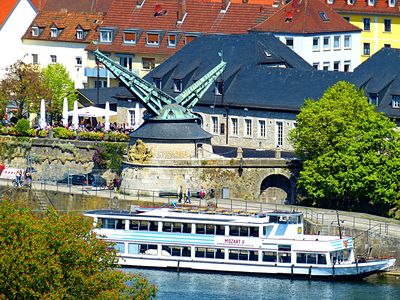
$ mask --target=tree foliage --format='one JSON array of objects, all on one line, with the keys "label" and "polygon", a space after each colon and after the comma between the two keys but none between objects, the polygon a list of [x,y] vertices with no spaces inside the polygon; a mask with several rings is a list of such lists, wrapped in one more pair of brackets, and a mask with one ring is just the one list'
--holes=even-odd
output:
[{"label": "tree foliage", "polygon": [[389,208],[398,207],[400,202],[400,139],[399,132],[395,130],[396,124],[375,110],[374,106],[369,104],[362,90],[357,90],[352,84],[345,82],[339,82],[327,90],[319,101],[307,100],[297,118],[297,126],[291,133],[290,137],[296,152],[304,161],[299,177],[298,186],[312,204],[324,207],[369,211],[386,214]]},{"label": "tree foliage", "polygon": [[53,211],[49,211],[45,217],[36,215],[26,209],[19,209],[7,202],[3,201],[0,206],[0,264],[0,298],[15,299],[150,299],[155,297],[156,291],[155,286],[149,284],[147,280],[139,275],[127,274],[115,269],[116,255],[115,250],[111,250],[107,243],[97,238],[91,230],[92,221],[79,215],[67,214],[60,215]]},{"label": "tree foliage", "polygon": [[17,107],[16,117],[19,119],[28,111],[38,112],[40,105],[40,100],[47,97],[50,93],[44,84],[42,73],[38,66],[31,64],[27,64],[20,60],[7,68],[5,76],[0,83],[0,102],[2,106],[1,110],[5,110],[5,106],[10,102]]},{"label": "tree foliage", "polygon": [[49,91],[49,97],[46,99],[48,104],[46,108],[53,118],[57,119],[61,119],[62,115],[63,107],[63,103],[65,96],[68,100],[69,108],[72,108],[73,101],[77,100],[77,95],[74,87],[74,83],[71,79],[65,67],[58,63],[56,64],[51,64],[46,67],[42,70],[43,72],[44,83]]}]

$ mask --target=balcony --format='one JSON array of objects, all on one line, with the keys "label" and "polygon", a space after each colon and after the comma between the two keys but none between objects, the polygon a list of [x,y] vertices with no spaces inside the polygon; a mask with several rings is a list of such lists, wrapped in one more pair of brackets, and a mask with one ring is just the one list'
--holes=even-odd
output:
[{"label": "balcony", "polygon": [[98,70],[97,67],[93,68],[85,67],[84,74],[85,76],[90,77],[94,77],[96,78],[98,73],[97,73],[99,69],[99,77],[102,78],[106,78],[108,77],[112,79],[115,79],[115,76],[110,72],[107,69],[100,67]]}]

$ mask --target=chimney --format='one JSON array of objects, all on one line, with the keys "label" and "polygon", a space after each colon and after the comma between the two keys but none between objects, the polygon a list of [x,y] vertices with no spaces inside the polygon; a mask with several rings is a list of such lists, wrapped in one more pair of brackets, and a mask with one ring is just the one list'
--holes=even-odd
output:
[{"label": "chimney", "polygon": [[231,1],[229,0],[222,0],[221,7],[221,12],[223,13],[227,12],[228,9],[231,3]]},{"label": "chimney", "polygon": [[182,23],[184,20],[187,13],[186,0],[178,0],[178,6],[177,17],[177,21],[178,23]]}]

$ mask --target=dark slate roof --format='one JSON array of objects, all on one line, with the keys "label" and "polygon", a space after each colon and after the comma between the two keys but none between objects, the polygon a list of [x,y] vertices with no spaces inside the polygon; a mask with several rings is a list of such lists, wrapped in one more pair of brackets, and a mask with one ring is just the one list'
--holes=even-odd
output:
[{"label": "dark slate roof", "polygon": [[211,140],[212,135],[201,128],[200,125],[193,120],[187,121],[156,121],[146,120],[139,128],[130,134],[130,137],[134,139],[143,139],[144,141],[149,140],[165,141],[169,140],[178,141],[185,141],[202,140],[206,139]]},{"label": "dark slate roof", "polygon": [[400,113],[399,109],[392,108],[392,95],[400,96],[400,49],[388,48],[383,48],[380,50],[354,70],[354,83],[364,89],[367,95],[370,93],[378,93],[379,104],[378,111],[382,112],[389,117],[400,118]]},{"label": "dark slate roof", "polygon": [[97,103],[97,88],[85,89],[78,89],[78,94],[82,104],[85,102],[92,103],[89,105],[95,104],[105,104],[108,100],[110,104],[112,103],[117,103],[117,98],[125,98],[122,96],[129,96],[132,100],[132,96],[127,88],[123,87],[114,87],[110,88],[99,88],[99,98]]}]

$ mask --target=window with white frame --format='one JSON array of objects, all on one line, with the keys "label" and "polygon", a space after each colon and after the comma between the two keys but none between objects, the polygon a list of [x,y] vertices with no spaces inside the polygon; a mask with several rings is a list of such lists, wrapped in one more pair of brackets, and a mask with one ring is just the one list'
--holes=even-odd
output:
[{"label": "window with white frame", "polygon": [[313,63],[312,66],[317,70],[319,70],[319,65],[321,65],[317,62],[315,63]]},{"label": "window with white frame", "polygon": [[334,36],[334,49],[336,50],[340,49],[341,45],[340,40],[341,42],[341,37],[339,36]]},{"label": "window with white frame", "polygon": [[258,123],[259,127],[258,125],[259,131],[259,137],[266,137],[266,124],[265,120],[259,120]]},{"label": "window with white frame", "polygon": [[375,4],[375,0],[368,0],[368,5],[370,6],[374,6]]},{"label": "window with white frame", "polygon": [[235,136],[237,136],[239,131],[238,130],[238,118],[231,118],[231,134]]},{"label": "window with white frame", "polygon": [[146,38],[146,44],[151,46],[155,46],[159,45],[159,34],[157,33],[147,33]]},{"label": "window with white frame", "polygon": [[378,106],[378,94],[376,93],[369,93],[369,103],[375,106]]},{"label": "window with white frame", "polygon": [[78,28],[76,31],[76,39],[81,40],[84,38],[84,33],[82,29]]},{"label": "window with white frame", "polygon": [[400,108],[400,95],[392,95],[392,108]]},{"label": "window with white frame", "polygon": [[333,4],[334,0],[327,0],[328,5],[329,4]]},{"label": "window with white frame", "polygon": [[350,72],[351,66],[351,61],[344,61],[343,67],[344,65],[343,70],[345,72]]},{"label": "window with white frame", "polygon": [[276,143],[278,147],[282,147],[283,145],[283,122],[281,121],[277,121],[276,124]]},{"label": "window with white frame", "polygon": [[340,69],[340,61],[334,61],[333,66],[333,71],[339,71]]},{"label": "window with white frame", "polygon": [[175,34],[169,34],[168,37],[168,46],[171,47],[176,47],[177,43],[177,35]]},{"label": "window with white frame", "polygon": [[40,31],[39,28],[40,27],[34,26],[32,28],[32,36],[39,36]]},{"label": "window with white frame", "polygon": [[369,57],[370,53],[370,43],[363,43],[363,55],[368,55]]},{"label": "window with white frame", "polygon": [[347,4],[352,5],[354,5],[355,1],[356,0],[347,0]]},{"label": "window with white frame", "polygon": [[330,62],[324,62],[323,65],[322,69],[326,71],[329,70],[330,66]]},{"label": "window with white frame", "polygon": [[330,50],[330,37],[323,37],[323,49],[326,50]]},{"label": "window with white frame", "polygon": [[389,0],[388,3],[389,7],[395,7],[396,3],[396,0]]},{"label": "window with white frame", "polygon": [[391,32],[391,19],[385,19],[384,22],[384,32]]},{"label": "window with white frame", "polygon": [[57,56],[55,55],[50,55],[50,61],[52,64],[56,64],[57,62]]},{"label": "window with white frame", "polygon": [[318,37],[313,37],[313,48],[312,46],[313,51],[319,51],[320,49],[320,43],[319,45],[320,38]]},{"label": "window with white frame", "polygon": [[113,31],[111,30],[100,30],[100,42],[109,43],[111,43],[113,38]]},{"label": "window with white frame", "polygon": [[246,119],[244,120],[245,122],[245,136],[250,137],[248,136],[252,136],[252,120],[250,119]]},{"label": "window with white frame", "polygon": [[219,125],[218,118],[217,116],[211,116],[211,132],[215,134],[218,134]]},{"label": "window with white frame", "polygon": [[57,37],[58,37],[58,28],[54,27],[51,27],[50,36],[54,38]]},{"label": "window with white frame", "polygon": [[366,31],[370,31],[370,18],[363,18],[363,30]]},{"label": "window with white frame", "polygon": [[128,44],[136,44],[136,32],[124,32],[123,35],[123,43]]},{"label": "window with white frame", "polygon": [[174,79],[173,84],[174,93],[175,92],[182,92],[182,80],[180,79]]},{"label": "window with white frame", "polygon": [[106,88],[107,86],[107,80],[95,80],[94,84],[95,86],[93,87],[98,88]]},{"label": "window with white frame", "polygon": [[78,66],[82,66],[82,57],[78,56],[76,57],[75,58],[75,65]]},{"label": "window with white frame", "polygon": [[349,35],[345,35],[344,38],[344,48],[346,49],[350,49],[351,47],[351,36]]},{"label": "window with white frame", "polygon": [[38,58],[38,54],[32,54],[32,64],[38,64],[39,63]]},{"label": "window with white frame", "polygon": [[136,121],[135,120],[135,114],[136,114],[135,110],[130,110],[132,109],[128,110],[128,125],[129,127],[133,127],[134,126]]},{"label": "window with white frame", "polygon": [[119,60],[120,65],[124,67],[128,70],[132,70],[132,64],[133,60],[132,56],[121,56],[120,55]]},{"label": "window with white frame", "polygon": [[162,89],[162,79],[160,78],[153,78],[153,85],[158,88],[161,89]]}]

